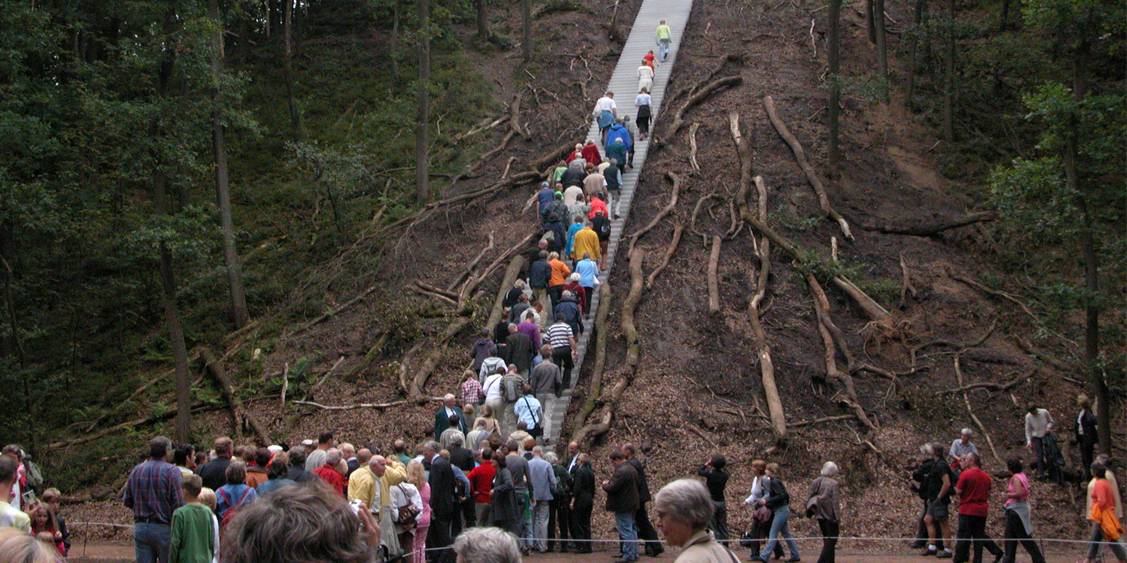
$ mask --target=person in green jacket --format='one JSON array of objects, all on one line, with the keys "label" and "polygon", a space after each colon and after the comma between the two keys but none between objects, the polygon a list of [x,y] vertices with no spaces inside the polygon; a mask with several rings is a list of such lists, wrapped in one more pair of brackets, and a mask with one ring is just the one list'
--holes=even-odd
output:
[{"label": "person in green jacket", "polygon": [[183,493],[186,503],[173,513],[171,532],[170,563],[210,563],[218,552],[218,523],[210,508],[201,503],[199,498],[202,488],[202,479],[196,474],[184,479],[182,485]]}]

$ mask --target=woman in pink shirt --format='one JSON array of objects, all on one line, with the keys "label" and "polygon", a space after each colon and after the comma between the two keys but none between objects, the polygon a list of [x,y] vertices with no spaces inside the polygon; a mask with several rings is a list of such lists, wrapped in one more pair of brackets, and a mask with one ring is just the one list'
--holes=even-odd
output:
[{"label": "woman in pink shirt", "polygon": [[1023,471],[1023,461],[1018,458],[1007,459],[1007,466],[1012,476],[1007,481],[1005,508],[1005,525],[1004,553],[1003,562],[1015,562],[1017,547],[1019,542],[1031,556],[1033,563],[1044,563],[1045,559],[1041,553],[1037,544],[1031,537],[1033,531],[1028,500],[1030,489],[1029,479]]}]

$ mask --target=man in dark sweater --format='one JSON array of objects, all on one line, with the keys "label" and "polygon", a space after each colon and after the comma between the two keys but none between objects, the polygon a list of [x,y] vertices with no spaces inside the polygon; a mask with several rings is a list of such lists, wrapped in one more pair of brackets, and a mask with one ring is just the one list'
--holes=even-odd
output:
[{"label": "man in dark sweater", "polygon": [[591,543],[587,540],[591,540],[591,520],[595,490],[595,476],[587,453],[578,454],[576,462],[571,471],[573,482],[571,505],[571,537],[575,544],[577,553],[591,553]]},{"label": "man in dark sweater", "polygon": [[509,324],[509,335],[506,339],[505,359],[508,363],[515,364],[522,375],[527,375],[531,366],[531,362],[534,355],[535,355],[531,339],[526,335],[518,331],[516,324]]},{"label": "man in dark sweater", "polygon": [[633,444],[627,443],[622,446],[622,451],[630,465],[636,470],[639,502],[639,506],[635,514],[635,522],[639,539],[645,540],[645,551],[648,556],[656,557],[664,551],[658,538],[657,531],[649,520],[646,504],[652,499],[648,485],[648,480],[645,474],[644,464],[639,458]]},{"label": "man in dark sweater", "polygon": [[637,471],[627,460],[623,452],[616,450],[609,457],[615,469],[611,480],[603,480],[602,487],[607,496],[606,510],[614,514],[616,528],[621,539],[621,551],[623,556],[620,562],[632,562],[638,560],[637,533],[635,526],[635,515],[641,505],[638,490],[639,484]]},{"label": "man in dark sweater", "polygon": [[[549,252],[543,249],[539,254],[537,260],[530,265],[529,280],[529,285],[533,291],[533,300],[542,304],[546,307],[550,304],[547,291],[551,275],[551,267],[548,261]],[[547,243],[545,242],[545,248],[547,248]]]},{"label": "man in dark sweater", "polygon": [[203,486],[213,490],[217,490],[221,487],[226,484],[225,472],[231,461],[233,444],[233,441],[228,437],[223,436],[215,439],[213,446],[217,457],[213,460],[205,464],[197,469],[197,473],[202,478]]}]

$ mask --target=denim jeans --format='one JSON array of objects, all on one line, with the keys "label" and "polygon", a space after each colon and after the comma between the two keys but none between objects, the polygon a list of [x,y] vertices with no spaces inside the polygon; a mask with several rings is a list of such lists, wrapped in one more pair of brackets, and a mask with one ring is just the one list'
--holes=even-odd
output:
[{"label": "denim jeans", "polygon": [[662,39],[657,41],[659,50],[658,56],[661,62],[665,62],[667,60],[669,52],[671,45],[671,40]]},{"label": "denim jeans", "polygon": [[170,552],[171,530],[169,525],[139,522],[134,524],[135,558],[140,563],[166,563],[170,561]]},{"label": "denim jeans", "polygon": [[529,494],[527,490],[523,490],[517,489],[516,493],[518,508],[521,512],[519,519],[521,532],[519,536],[522,549],[531,549],[533,546],[533,537],[532,512],[529,507]]},{"label": "denim jeans", "polygon": [[532,508],[532,518],[533,522],[532,526],[533,534],[532,548],[540,552],[545,552],[547,549],[547,541],[549,513],[551,505],[549,501],[537,501]]},{"label": "denim jeans", "polygon": [[614,515],[616,527],[622,542],[622,549],[623,559],[630,561],[637,561],[639,556],[638,553],[638,537],[635,525],[634,512],[615,512]]},{"label": "denim jeans", "polygon": [[761,559],[768,560],[778,541],[778,536],[782,535],[786,541],[792,559],[799,559],[800,557],[797,544],[789,529],[789,506],[784,506],[775,510],[768,537],[767,543],[759,555]]}]

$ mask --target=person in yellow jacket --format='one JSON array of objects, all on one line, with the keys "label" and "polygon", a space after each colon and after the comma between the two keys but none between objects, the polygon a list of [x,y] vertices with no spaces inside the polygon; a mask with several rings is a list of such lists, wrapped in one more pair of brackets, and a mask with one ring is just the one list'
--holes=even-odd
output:
[{"label": "person in yellow jacket", "polygon": [[583,228],[575,234],[571,255],[572,260],[578,260],[587,255],[593,260],[597,261],[601,260],[601,245],[597,233],[591,228],[590,224],[585,224]]},{"label": "person in yellow jacket", "polygon": [[364,503],[375,516],[381,527],[381,543],[388,547],[390,553],[397,554],[402,552],[395,530],[393,510],[391,510],[392,498],[390,488],[406,481],[406,468],[398,460],[390,460],[380,456],[373,456],[366,468],[360,468],[353,472],[348,481],[347,495],[350,502],[358,500]]}]

